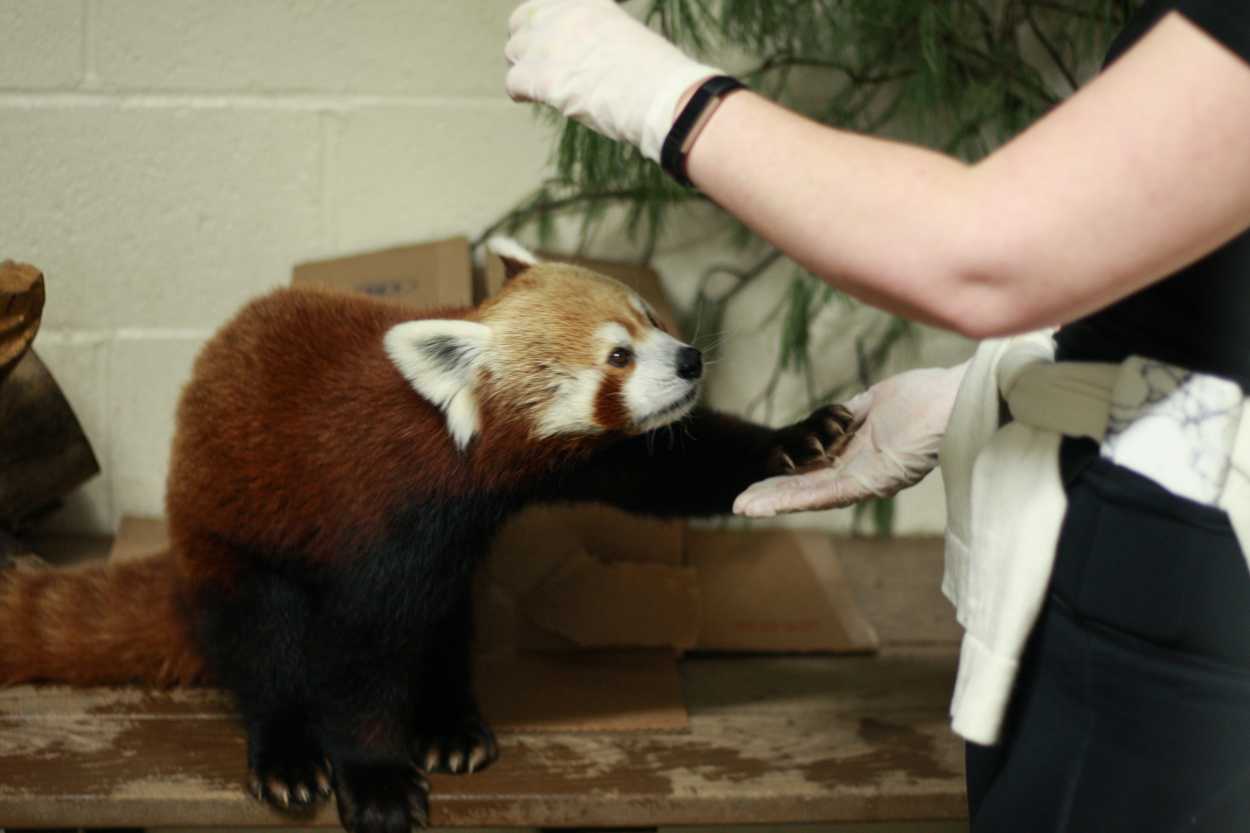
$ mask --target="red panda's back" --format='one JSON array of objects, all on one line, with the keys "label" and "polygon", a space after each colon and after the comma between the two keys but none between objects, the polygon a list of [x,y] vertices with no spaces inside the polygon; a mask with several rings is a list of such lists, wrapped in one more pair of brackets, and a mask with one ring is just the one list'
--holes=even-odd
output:
[{"label": "red panda's back", "polygon": [[446,442],[439,412],[414,393],[386,357],[382,337],[393,324],[419,316],[415,311],[371,299],[305,289],[279,290],[248,305],[204,346],[179,403],[165,502],[175,546],[192,534],[207,534],[257,551],[282,552],[296,549],[314,558],[332,558],[346,528],[365,531],[379,522],[396,489],[409,488],[414,458],[436,456]]}]

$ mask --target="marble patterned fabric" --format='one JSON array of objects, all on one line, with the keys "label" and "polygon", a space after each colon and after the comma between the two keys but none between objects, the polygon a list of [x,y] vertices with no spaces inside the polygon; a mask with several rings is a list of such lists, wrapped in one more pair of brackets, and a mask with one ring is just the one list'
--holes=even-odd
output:
[{"label": "marble patterned fabric", "polygon": [[1243,395],[1239,385],[1229,380],[1193,372],[1161,362],[1134,356],[1123,362],[1112,391],[1107,431],[1101,446],[1102,457],[1148,477],[1176,495],[1205,504],[1216,505],[1228,478],[1232,453],[1241,415]]}]

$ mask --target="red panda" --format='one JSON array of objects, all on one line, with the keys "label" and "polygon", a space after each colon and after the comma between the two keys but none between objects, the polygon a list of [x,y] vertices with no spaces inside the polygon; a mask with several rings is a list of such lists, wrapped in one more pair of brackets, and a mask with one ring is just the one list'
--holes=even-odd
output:
[{"label": "red panda", "polygon": [[496,760],[497,743],[478,711],[469,673],[470,577],[503,520],[529,502],[595,500],[659,516],[727,513],[746,485],[834,452],[850,422],[845,410],[833,405],[788,428],[772,429],[696,407],[703,370],[700,352],[667,333],[639,295],[607,277],[573,266],[543,263],[514,247],[504,290],[478,307],[424,312],[370,298],[305,289],[281,289],[246,306],[203,347],[179,404],[167,489],[171,552],[140,562],[57,570],[22,567],[0,572],[0,684],[39,679],[86,684],[140,680],[163,685],[211,681],[234,692],[247,731],[250,786],[256,796],[282,808],[303,808],[335,793],[342,824],[353,833],[410,829],[427,821],[427,771],[473,772]]}]

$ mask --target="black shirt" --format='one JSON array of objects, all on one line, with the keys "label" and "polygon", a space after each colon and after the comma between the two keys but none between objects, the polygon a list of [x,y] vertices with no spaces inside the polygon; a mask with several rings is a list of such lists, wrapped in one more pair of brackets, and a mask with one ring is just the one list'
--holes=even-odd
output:
[{"label": "black shirt", "polygon": [[[1208,255],[1168,277],[1100,311],[1062,327],[1056,337],[1058,359],[1118,362],[1131,355],[1139,355],[1236,380],[1250,394],[1250,230]],[[1150,0],[1111,46],[1107,63],[1113,61],[1149,30],[1166,12],[1174,8],[1250,63],[1250,3],[1245,0]],[[1250,139],[1243,151],[1250,152]]]}]

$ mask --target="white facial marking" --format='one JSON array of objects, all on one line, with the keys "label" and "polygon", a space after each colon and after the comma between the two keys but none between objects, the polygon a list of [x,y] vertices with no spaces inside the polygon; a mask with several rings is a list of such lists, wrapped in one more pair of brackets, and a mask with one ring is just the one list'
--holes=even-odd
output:
[{"label": "white facial marking", "polygon": [[594,337],[604,358],[614,348],[620,346],[634,348],[633,340],[625,326],[616,322],[607,322],[599,327],[595,332]]},{"label": "white facial marking", "polygon": [[490,342],[491,330],[481,323],[459,320],[419,320],[406,322],[391,328],[384,337],[384,346],[392,362],[418,393],[444,412],[449,432],[458,448],[464,449],[478,429],[479,422],[478,403],[473,387]]},{"label": "white facial marking", "polygon": [[569,376],[561,382],[550,402],[541,412],[535,430],[536,436],[545,437],[565,433],[580,433],[599,430],[594,421],[595,400],[603,381],[603,372],[597,368],[587,368]]},{"label": "white facial marking", "polygon": [[679,420],[694,406],[699,390],[698,380],[681,379],[676,372],[678,351],[688,346],[659,329],[650,329],[642,340],[634,345],[635,367],[623,389],[624,398],[631,417],[640,430],[646,431]]}]

